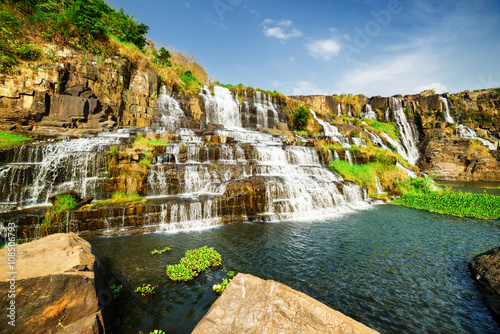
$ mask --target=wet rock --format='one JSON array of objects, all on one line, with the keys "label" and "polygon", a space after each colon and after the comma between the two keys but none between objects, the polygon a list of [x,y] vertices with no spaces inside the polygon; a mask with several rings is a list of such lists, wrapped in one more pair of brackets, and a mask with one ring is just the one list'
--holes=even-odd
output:
[{"label": "wet rock", "polygon": [[481,288],[485,293],[484,299],[487,306],[500,324],[500,247],[496,247],[496,248],[481,254],[473,258],[469,264],[469,269],[472,275],[473,279],[477,281]]},{"label": "wet rock", "polygon": [[[16,312],[15,327],[11,327],[6,321],[0,322],[0,333],[80,333],[91,334],[104,333],[103,307],[105,300],[100,297],[105,295],[104,270],[100,261],[89,243],[74,234],[69,234],[56,234],[28,243],[17,246],[15,266],[16,276],[16,290],[15,299],[9,299],[7,293],[0,294],[0,304],[4,310],[11,300],[15,300]],[[9,269],[6,260],[0,263],[0,288],[4,291],[9,291]],[[0,257],[6,259],[8,249],[0,249]],[[76,270],[81,267],[85,270]]]},{"label": "wet rock", "polygon": [[330,308],[316,300],[283,284],[270,280],[263,280],[251,275],[239,273],[228,286],[222,295],[212,306],[206,315],[194,329],[193,334],[210,333],[334,333],[377,333],[377,332],[337,311]]}]

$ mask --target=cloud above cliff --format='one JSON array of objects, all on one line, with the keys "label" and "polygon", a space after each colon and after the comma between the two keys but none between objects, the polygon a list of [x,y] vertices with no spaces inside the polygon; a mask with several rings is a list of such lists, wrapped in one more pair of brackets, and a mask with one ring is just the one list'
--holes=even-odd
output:
[{"label": "cloud above cliff", "polygon": [[303,32],[293,27],[293,22],[290,20],[285,20],[275,21],[271,19],[267,19],[262,22],[264,36],[276,38],[283,41],[293,38],[302,37]]},{"label": "cloud above cliff", "polygon": [[311,43],[307,44],[307,48],[311,56],[318,59],[322,59],[326,61],[330,60],[334,56],[338,55],[341,49],[341,45],[336,39],[332,38],[331,39],[317,40]]}]

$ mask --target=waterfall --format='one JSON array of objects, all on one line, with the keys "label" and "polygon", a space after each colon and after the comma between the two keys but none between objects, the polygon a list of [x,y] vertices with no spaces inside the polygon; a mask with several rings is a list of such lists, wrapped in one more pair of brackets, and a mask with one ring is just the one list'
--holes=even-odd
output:
[{"label": "waterfall", "polygon": [[445,122],[450,123],[456,123],[451,115],[449,108],[449,102],[447,98],[441,97],[440,97],[443,107],[443,118]]},{"label": "waterfall", "polygon": [[377,120],[377,114],[373,111],[371,106],[369,105],[371,104],[367,104],[365,107],[365,113],[364,111],[361,115],[362,118],[366,118],[370,119]]},{"label": "waterfall", "polygon": [[477,136],[476,132],[474,129],[468,128],[461,124],[459,125],[458,125],[456,130],[457,132],[457,137],[462,138],[476,140],[478,140],[485,146],[490,150],[496,150],[497,148],[495,144],[486,139]]},{"label": "waterfall", "polygon": [[407,176],[411,178],[417,178],[417,173],[405,167],[401,164],[398,162],[397,161],[396,166],[402,169],[406,172]]},{"label": "waterfall", "polygon": [[[271,96],[259,91],[255,91],[255,95],[253,105],[255,107],[257,116],[257,128],[271,128],[275,124],[279,122],[279,118],[278,113],[274,104]],[[269,122],[270,119],[271,125]]]},{"label": "waterfall", "polygon": [[106,153],[112,144],[118,144],[127,137],[121,134],[114,137],[107,135],[90,138],[70,139],[65,139],[56,142],[50,141],[35,142],[13,148],[13,158],[0,166],[0,202],[16,204],[19,208],[37,205],[48,204],[48,199],[51,195],[72,190],[84,196],[90,195],[97,199],[105,198],[109,195],[105,190],[104,185],[107,181]]},{"label": "waterfall", "polygon": [[337,106],[337,116],[341,116],[342,114],[342,108],[340,103],[338,103]]},{"label": "waterfall", "polygon": [[168,92],[165,86],[161,87],[160,95],[158,96],[157,103],[161,117],[160,121],[162,125],[168,128],[178,127],[180,124],[180,119],[185,117],[184,113],[175,99],[171,97],[170,92]]},{"label": "waterfall", "polygon": [[343,136],[339,131],[337,127],[317,117],[315,112],[311,109],[309,109],[314,119],[316,119],[320,124],[323,127],[324,135],[333,139],[340,143],[343,147],[348,148],[352,147],[351,146],[347,137]]},{"label": "waterfall", "polygon": [[377,175],[376,177],[376,185],[377,193],[380,194],[386,194],[383,190],[383,188],[381,184],[380,179]]},{"label": "waterfall", "polygon": [[339,155],[337,151],[334,151],[334,160],[340,160],[340,159]]},{"label": "waterfall", "polygon": [[353,160],[350,150],[345,150],[345,160],[349,162],[350,165],[353,165]]},{"label": "waterfall", "polygon": [[220,124],[227,128],[235,128],[242,126],[240,111],[240,105],[238,100],[230,90],[226,88],[218,86],[213,86],[214,94],[213,97],[208,87],[206,85],[202,90],[200,94],[204,101],[205,105],[207,121],[214,124]]},{"label": "waterfall", "polygon": [[404,157],[410,164],[415,165],[419,157],[419,152],[417,147],[418,139],[418,132],[414,123],[408,123],[403,107],[403,101],[397,98],[393,98],[393,112],[395,120],[396,125],[399,131],[399,135],[400,149],[398,149],[398,153]]}]

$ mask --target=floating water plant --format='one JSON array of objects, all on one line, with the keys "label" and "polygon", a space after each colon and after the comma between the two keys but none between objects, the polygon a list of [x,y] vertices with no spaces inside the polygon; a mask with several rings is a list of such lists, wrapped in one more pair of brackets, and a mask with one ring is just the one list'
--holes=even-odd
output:
[{"label": "floating water plant", "polygon": [[469,193],[458,191],[445,190],[425,193],[416,193],[412,192],[391,203],[392,204],[425,210],[444,214],[448,214],[460,217],[467,217],[483,219],[500,219],[500,196],[481,194]]},{"label": "floating water plant", "polygon": [[212,290],[217,293],[220,294],[222,294],[225,290],[229,283],[231,282],[235,275],[234,271],[229,271],[226,276],[228,277],[219,284],[213,285]]},{"label": "floating water plant", "polygon": [[140,293],[142,296],[146,296],[153,295],[155,292],[156,287],[155,287],[150,284],[143,284],[143,286],[141,287],[137,287],[135,291],[136,292]]},{"label": "floating water plant", "polygon": [[222,259],[220,254],[212,248],[205,246],[201,248],[186,251],[185,255],[177,265],[168,265],[166,271],[169,278],[175,281],[188,281],[198,276],[199,273],[213,266],[220,266],[222,262]]},{"label": "floating water plant", "polygon": [[122,285],[118,285],[114,284],[110,286],[111,291],[114,299],[116,299],[120,296],[119,292],[120,293],[123,287]]},{"label": "floating water plant", "polygon": [[163,254],[163,253],[171,250],[171,248],[170,247],[166,247],[160,250],[155,249],[152,251],[151,252],[152,256],[153,255],[159,254],[157,255]]}]

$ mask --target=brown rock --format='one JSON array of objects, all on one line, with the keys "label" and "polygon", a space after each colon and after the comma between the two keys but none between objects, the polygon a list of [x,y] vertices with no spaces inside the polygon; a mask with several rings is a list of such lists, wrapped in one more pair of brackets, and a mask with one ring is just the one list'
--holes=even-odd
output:
[{"label": "brown rock", "polygon": [[[0,295],[0,306],[5,310],[12,300],[15,300],[16,314],[15,327],[10,326],[6,321],[0,322],[0,333],[53,333],[57,332],[66,333],[104,333],[104,325],[101,305],[105,302],[100,298],[105,284],[103,267],[89,243],[74,234],[69,234],[54,234],[36,241],[16,246],[16,259],[15,263],[16,279],[16,291],[15,298],[10,299],[6,293]],[[8,291],[10,287],[9,281],[11,269],[6,261],[1,261],[0,266],[0,288],[4,291]],[[7,259],[8,249],[0,249],[0,258]],[[70,326],[77,323],[79,326]]]},{"label": "brown rock", "polygon": [[265,281],[251,275],[239,273],[230,283],[223,294],[212,306],[206,315],[194,329],[193,334],[210,333],[315,333],[377,333],[377,332],[337,311],[330,308],[314,299],[283,284],[270,280]]},{"label": "brown rock", "polygon": [[473,278],[478,282],[487,295],[485,299],[486,304],[497,318],[500,319],[500,247],[496,247],[496,248],[476,256],[471,261],[468,266]]}]

